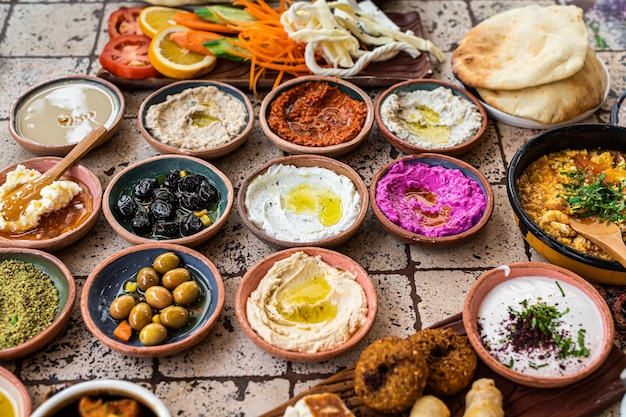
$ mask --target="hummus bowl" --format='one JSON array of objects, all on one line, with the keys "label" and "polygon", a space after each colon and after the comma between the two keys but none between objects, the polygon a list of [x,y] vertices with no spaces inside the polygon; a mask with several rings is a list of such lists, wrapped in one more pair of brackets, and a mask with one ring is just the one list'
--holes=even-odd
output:
[{"label": "hummus bowl", "polygon": [[[81,314],[88,329],[99,341],[109,348],[127,355],[141,357],[159,357],[172,355],[196,345],[206,337],[216,322],[224,306],[225,292],[221,274],[214,264],[202,254],[184,246],[160,243],[138,245],[127,248],[105,259],[90,273],[83,288],[80,303]],[[188,274],[186,283],[195,282],[195,297],[188,304],[176,296],[178,286],[168,292],[164,290],[174,287],[166,284],[166,279],[159,265],[173,259],[179,260],[174,269],[186,269]],[[119,301],[121,296],[130,296],[134,298],[134,307],[143,304],[149,305],[147,316],[150,321],[155,313],[167,330],[165,339],[155,340],[163,329],[153,329],[145,330],[146,334],[141,334],[146,326],[138,326],[142,314],[146,316],[139,307],[134,313],[131,309],[128,318],[120,318],[114,313],[125,309]],[[166,309],[172,306],[185,307],[189,319],[180,327],[172,328],[165,319]],[[145,268],[154,268],[162,280],[146,289],[143,283],[147,276]],[[120,339],[115,331],[124,319],[133,327],[128,340]],[[152,301],[168,298],[169,304],[164,305]],[[158,287],[159,291],[156,296],[151,295],[150,287]],[[181,292],[189,293],[188,289],[181,287]],[[119,318],[113,318],[112,314]]]},{"label": "hummus bowl", "polygon": [[[316,362],[328,360],[344,353],[353,348],[367,335],[377,315],[378,303],[375,287],[366,271],[352,259],[340,253],[328,249],[316,247],[302,247],[285,249],[268,256],[256,264],[245,273],[238,287],[235,300],[235,313],[240,324],[247,336],[260,348],[274,356],[297,362]],[[366,302],[361,324],[351,336],[334,347],[313,351],[305,351],[301,346],[308,343],[309,338],[319,345],[331,346],[318,334],[314,335],[300,335],[306,342],[299,341],[300,347],[286,345],[277,337],[275,343],[269,341],[258,333],[253,326],[254,322],[249,315],[248,303],[255,291],[260,288],[260,284],[277,263],[282,263],[291,259],[299,260],[303,257],[319,257],[321,261],[337,271],[351,274],[352,278],[362,289]],[[288,281],[285,277],[284,284],[276,291],[277,297],[287,305],[292,301],[299,303],[299,295],[306,297],[314,289],[317,295],[324,292],[324,296],[314,300],[308,296],[305,307],[299,304],[297,310],[285,314],[297,322],[304,318],[311,319],[312,327],[333,329],[329,331],[320,330],[319,333],[332,338],[341,333],[340,329],[335,330],[333,323],[343,321],[347,308],[341,308],[336,316],[326,317],[313,313],[320,310],[320,305],[326,305],[328,311],[333,311],[332,302],[328,300],[335,291],[324,291],[326,284],[332,282],[328,275],[321,275],[325,283],[307,281],[303,283],[297,279]],[[349,293],[342,292],[338,298],[346,298],[351,304],[353,299]],[[300,330],[295,329],[291,332],[296,339]],[[309,271],[311,276],[315,275],[315,271]],[[318,329],[312,332],[304,333],[318,333]]]},{"label": "hummus bowl", "polygon": [[213,159],[221,157],[234,151],[244,143],[252,131],[255,118],[253,107],[249,99],[241,90],[222,82],[201,80],[175,82],[156,90],[143,101],[138,111],[138,126],[145,140],[155,149],[163,154],[179,154],[192,156],[204,159]]},{"label": "hummus bowl", "polygon": [[456,156],[466,153],[480,142],[488,123],[486,110],[476,97],[468,91],[455,85],[443,81],[419,79],[401,82],[390,87],[381,94],[375,104],[375,119],[378,127],[384,138],[394,147],[407,154],[414,154],[426,152],[439,153]]},{"label": "hummus bowl", "polygon": [[568,246],[551,236],[534,222],[521,204],[520,193],[517,187],[518,179],[529,165],[545,155],[563,150],[600,149],[626,152],[626,127],[598,124],[578,124],[544,131],[523,144],[514,155],[508,168],[506,182],[508,199],[518,226],[524,238],[532,248],[536,250],[542,257],[552,263],[568,269],[591,281],[604,284],[621,285],[626,285],[626,269],[617,261],[605,259],[587,254]]},{"label": "hummus bowl", "polygon": [[[226,222],[234,203],[234,190],[228,177],[214,166],[205,160],[189,156],[169,154],[153,157],[133,164],[116,174],[105,190],[103,201],[103,211],[106,219],[113,229],[123,238],[132,244],[149,243],[156,241],[191,246],[195,246],[209,239],[221,230]],[[188,188],[181,189],[182,183],[180,179],[186,176],[194,176],[202,181]],[[202,213],[209,217],[200,224],[193,218]],[[194,202],[199,198],[205,202],[196,207]],[[176,174],[175,181],[167,176],[172,174]],[[166,201],[167,205],[162,205],[159,201]],[[131,209],[127,211],[125,201]],[[145,190],[140,189],[147,183]],[[188,227],[194,224],[198,227]]]},{"label": "hummus bowl", "polygon": [[365,219],[369,203],[369,197],[366,186],[359,174],[346,164],[326,156],[302,154],[284,157],[273,160],[256,168],[242,182],[237,197],[237,207],[244,223],[254,235],[267,244],[276,248],[311,246],[334,247],[346,242],[357,232]]},{"label": "hummus bowl", "polygon": [[100,146],[111,138],[119,128],[124,115],[125,105],[124,97],[118,87],[102,78],[84,75],[74,75],[46,81],[29,89],[20,97],[13,102],[9,114],[9,130],[12,137],[18,144],[35,154],[49,156],[64,156],[91,130],[94,124],[102,125],[107,128],[107,133],[100,138],[95,146]]},{"label": "hummus bowl", "polygon": [[0,395],[4,396],[9,403],[9,407],[12,407],[14,417],[29,417],[31,414],[32,404],[30,396],[26,388],[20,380],[11,372],[4,367],[0,367]]},{"label": "hummus bowl", "polygon": [[373,104],[367,93],[352,83],[336,77],[312,76],[301,76],[285,82],[272,90],[264,97],[260,107],[259,120],[263,133],[276,147],[290,154],[314,154],[333,157],[345,154],[357,148],[370,133],[374,120]]},{"label": "hummus bowl", "polygon": [[370,186],[370,197],[372,209],[375,216],[385,231],[404,243],[434,246],[449,246],[458,244],[472,238],[482,230],[491,218],[494,205],[494,197],[492,188],[485,176],[473,166],[459,159],[447,155],[435,153],[424,153],[413,155],[407,155],[391,161],[375,174]]},{"label": "hummus bowl", "polygon": [[[37,268],[50,278],[57,292],[57,303],[56,312],[50,324],[43,330],[33,337],[15,346],[6,348],[0,348],[0,361],[7,361],[26,356],[50,344],[53,339],[57,337],[64,328],[71,315],[72,310],[76,301],[76,290],[74,278],[72,274],[64,263],[54,256],[44,251],[22,248],[0,248],[0,262],[15,261]],[[24,306],[26,313],[33,312],[38,308],[29,304]],[[17,315],[17,306],[11,312]],[[42,326],[44,322],[40,322],[37,326]],[[6,336],[8,333],[3,332]]]},{"label": "hummus bowl", "polygon": [[[540,388],[554,388],[572,384],[590,376],[603,364],[612,349],[615,329],[611,312],[604,299],[592,285],[580,276],[566,269],[553,264],[538,262],[520,262],[497,267],[482,274],[468,291],[463,307],[463,322],[470,342],[483,362],[498,374],[519,384]],[[541,337],[538,326],[532,326],[533,319],[541,322],[545,331]]]},{"label": "hummus bowl", "polygon": [[[22,233],[0,232],[0,247],[7,248],[25,248],[38,249],[53,252],[71,245],[87,234],[95,225],[99,217],[102,206],[103,190],[98,177],[85,166],[78,164],[67,170],[62,179],[72,180],[82,187],[82,192],[75,196],[67,207],[41,217],[37,227]],[[62,158],[51,156],[49,157],[38,157],[15,164],[0,171],[0,184],[5,184],[7,180],[7,174],[17,169],[19,164],[26,168],[43,173],[55,166]]]}]

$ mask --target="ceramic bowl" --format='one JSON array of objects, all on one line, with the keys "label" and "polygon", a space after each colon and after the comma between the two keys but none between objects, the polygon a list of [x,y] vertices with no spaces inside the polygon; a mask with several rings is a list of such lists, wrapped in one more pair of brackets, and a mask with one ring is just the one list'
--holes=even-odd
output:
[{"label": "ceramic bowl", "polygon": [[[123,238],[132,244],[150,243],[155,241],[192,246],[197,245],[209,239],[221,230],[228,218],[234,203],[234,191],[231,183],[227,176],[214,166],[206,161],[198,158],[182,155],[160,155],[132,164],[117,174],[108,185],[105,191],[103,199],[103,211],[106,219],[113,229]],[[115,208],[117,202],[122,194],[129,194],[138,180],[148,177],[161,178],[172,170],[184,170],[189,173],[202,175],[219,190],[220,199],[213,214],[213,222],[199,232],[191,235],[172,238],[157,237],[153,234],[142,235],[135,233],[131,220],[124,219]]]},{"label": "ceramic bowl", "polygon": [[64,263],[54,256],[46,252],[34,249],[16,248],[0,248],[0,262],[7,260],[16,260],[33,265],[48,275],[53,282],[58,291],[59,303],[55,319],[48,328],[31,339],[17,346],[0,350],[0,361],[7,361],[26,356],[44,347],[57,337],[67,323],[76,300],[76,291],[74,277]]},{"label": "ceramic bowl", "polygon": [[[486,129],[488,122],[486,110],[476,97],[467,90],[446,82],[430,79],[416,79],[401,82],[390,87],[381,94],[375,104],[375,117],[378,128],[386,140],[393,146],[399,150],[407,154],[414,154],[427,152],[434,153],[439,153],[456,156],[466,153],[472,148],[478,144]],[[464,142],[454,146],[438,147],[432,147],[420,146],[411,143],[399,137],[385,122],[381,114],[381,107],[388,99],[393,94],[405,94],[414,92],[419,90],[432,91],[440,87],[448,88],[453,95],[470,102],[477,108],[481,116],[481,123],[480,127],[473,137]]]},{"label": "ceramic bowl", "polygon": [[7,398],[11,405],[13,410],[13,415],[16,417],[30,417],[32,406],[31,399],[23,383],[12,373],[8,370],[0,366],[0,394]]},{"label": "ceramic bowl", "polygon": [[[102,206],[103,189],[97,176],[85,166],[78,164],[66,171],[64,177],[76,181],[85,185],[92,197],[92,210],[84,220],[78,226],[72,225],[70,229],[62,233],[56,228],[51,227],[49,232],[41,238],[36,237],[38,229],[34,229],[31,233],[13,234],[7,233],[0,234],[0,247],[15,248],[24,248],[39,249],[51,252],[64,248],[76,242],[88,233],[97,222]],[[45,172],[57,164],[62,159],[58,157],[38,157],[18,163],[29,169],[34,169],[40,172]],[[5,184],[7,173],[15,170],[18,164],[14,164],[0,171],[0,184]]]},{"label": "ceramic bowl", "polygon": [[[159,357],[173,355],[194,346],[203,340],[216,322],[224,306],[225,294],[222,277],[219,271],[210,260],[198,252],[185,246],[159,243],[153,243],[134,246],[125,249],[109,257],[100,263],[89,275],[82,291],[80,306],[82,317],[89,331],[105,345],[114,350],[130,356],[145,357]],[[119,322],[110,316],[109,309],[112,301],[125,290],[125,284],[130,281],[136,281],[138,271],[144,267],[153,265],[155,257],[166,252],[173,252],[180,258],[181,264],[187,269],[200,288],[200,298],[191,305],[194,312],[189,324],[181,329],[168,331],[168,336],[163,344],[152,346],[143,346],[135,330],[129,342],[123,342],[112,335]],[[134,294],[143,294],[139,290]]]},{"label": "ceramic bowl", "polygon": [[[374,119],[373,103],[367,93],[355,85],[339,78],[318,76],[301,76],[285,82],[272,90],[265,96],[260,107],[259,120],[261,128],[266,136],[275,146],[284,151],[291,154],[315,154],[333,157],[345,154],[355,149],[366,139],[373,125]],[[348,95],[353,99],[363,102],[367,108],[367,114],[362,127],[357,135],[352,139],[340,144],[324,146],[309,146],[297,144],[289,141],[280,136],[271,129],[268,123],[268,118],[270,114],[272,104],[282,93],[307,82],[326,83],[338,88],[342,92]]]},{"label": "ceramic bowl", "polygon": [[[576,274],[564,268],[552,264],[536,262],[520,262],[495,268],[481,275],[468,292],[463,307],[463,322],[470,342],[483,362],[494,371],[504,377],[519,384],[540,388],[551,388],[565,386],[581,380],[593,373],[607,358],[612,348],[615,330],[612,315],[604,299],[591,284]],[[486,297],[500,284],[506,285],[521,277],[544,277],[555,295],[542,298],[549,305],[554,305],[560,311],[571,310],[562,316],[562,320],[572,316],[578,324],[583,310],[588,318],[588,322],[585,346],[590,348],[589,362],[575,371],[553,376],[540,375],[528,368],[518,371],[496,359],[483,345],[479,325],[484,330],[487,326],[478,317],[487,317],[491,314],[502,319],[508,315],[498,312],[490,302],[483,304]],[[524,298],[531,305],[539,301],[532,297],[536,287],[516,281],[516,287],[508,292],[497,293],[504,306],[509,306],[517,310],[522,309],[519,304]],[[597,346],[593,349],[591,343],[592,335],[588,326],[600,330]],[[588,310],[579,307],[584,304],[579,299],[586,300],[590,306]],[[551,298],[564,294],[562,300]],[[580,299],[573,297],[577,291]],[[573,339],[577,340],[577,334],[573,334]]]},{"label": "ceramic bowl", "polygon": [[580,252],[561,243],[549,235],[533,222],[521,205],[516,184],[517,179],[530,164],[546,154],[568,149],[585,149],[596,148],[626,152],[626,127],[597,124],[579,124],[548,130],[539,134],[524,144],[517,150],[512,159],[507,172],[507,195],[517,223],[526,241],[541,255],[550,262],[566,268],[592,281],[605,284],[626,285],[626,270],[619,262],[606,260]]},{"label": "ceramic bowl", "polygon": [[[434,153],[425,153],[414,155],[407,155],[388,162],[383,168],[376,173],[370,185],[370,196],[371,206],[375,216],[385,231],[404,243],[443,247],[458,244],[472,238],[482,230],[491,218],[494,205],[494,196],[491,186],[485,176],[473,166],[459,159],[447,155]],[[407,230],[390,220],[383,212],[377,202],[378,184],[388,173],[390,169],[400,162],[407,164],[424,163],[432,167],[440,166],[450,170],[459,170],[466,177],[476,181],[485,197],[486,205],[481,218],[470,228],[462,232],[445,236],[429,236]]]},{"label": "ceramic bowl", "polygon": [[626,107],[625,103],[626,99],[626,92],[623,92],[612,106],[610,116],[610,124],[626,127]]},{"label": "ceramic bowl", "polygon": [[[256,264],[245,273],[238,287],[235,300],[235,313],[240,324],[247,336],[259,347],[273,356],[297,362],[317,362],[327,360],[338,356],[353,348],[366,336],[374,322],[377,313],[378,303],[375,287],[368,274],[360,265],[350,258],[340,253],[328,249],[316,247],[303,247],[299,248],[292,248],[273,253]],[[366,322],[348,341],[338,347],[313,353],[298,352],[277,347],[266,341],[253,329],[248,320],[246,310],[247,301],[251,294],[258,286],[262,279],[276,262],[289,257],[295,253],[301,251],[311,256],[320,256],[323,261],[339,269],[351,272],[356,275],[356,281],[363,287],[368,303],[368,310]]]},{"label": "ceramic bowl", "polygon": [[[215,81],[178,81],[161,88],[149,95],[141,104],[138,114],[138,125],[141,132],[146,141],[155,149],[163,154],[177,154],[188,155],[204,159],[213,159],[221,157],[234,151],[244,143],[250,134],[253,128],[255,117],[252,105],[248,97],[240,90],[230,85]],[[231,96],[242,103],[245,108],[246,116],[246,124],[239,134],[226,143],[209,148],[200,150],[188,149],[164,143],[154,136],[152,130],[146,126],[146,117],[148,110],[151,106],[165,102],[169,97],[183,92],[192,88],[205,87],[211,86],[217,88],[222,92]]]},{"label": "ceramic bowl", "polygon": [[[254,235],[267,244],[275,248],[300,247],[305,246],[334,247],[346,242],[357,232],[365,219],[369,203],[367,188],[359,174],[346,164],[328,157],[317,155],[293,155],[276,159],[258,167],[245,178],[239,189],[237,197],[237,207],[244,223]],[[312,167],[319,167],[331,170],[337,174],[348,177],[355,186],[360,197],[360,201],[354,222],[340,233],[313,241],[298,241],[294,238],[283,237],[279,238],[269,234],[250,220],[248,207],[246,205],[246,199],[251,183],[259,176],[267,172],[269,168],[278,165],[293,166],[297,168]],[[288,190],[272,192],[270,189],[267,193],[270,199],[276,195],[285,196]]]},{"label": "ceramic bowl", "polygon": [[87,396],[109,398],[129,398],[137,401],[145,407],[156,417],[171,417],[171,414],[161,399],[148,389],[140,385],[127,381],[112,379],[96,379],[78,383],[62,389],[43,402],[33,413],[30,417],[55,417],[63,415],[79,415],[75,411],[79,401],[82,397]]},{"label": "ceramic bowl", "polygon": [[125,104],[124,96],[115,85],[101,78],[84,75],[74,75],[46,81],[29,89],[12,104],[9,114],[9,130],[12,137],[17,143],[35,154],[53,156],[64,156],[92,129],[93,123],[105,126],[108,131],[95,146],[100,146],[112,137],[119,128],[124,114]]}]

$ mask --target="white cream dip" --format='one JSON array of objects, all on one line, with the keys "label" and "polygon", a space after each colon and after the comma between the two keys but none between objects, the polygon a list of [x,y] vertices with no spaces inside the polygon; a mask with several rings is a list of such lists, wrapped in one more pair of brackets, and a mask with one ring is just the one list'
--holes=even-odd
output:
[{"label": "white cream dip", "polygon": [[[525,276],[511,279],[494,287],[484,299],[479,308],[477,320],[481,334],[482,343],[497,360],[514,370],[531,376],[554,377],[574,374],[582,369],[600,353],[600,346],[604,337],[601,315],[594,303],[581,290],[570,284],[553,278],[534,276]],[[509,308],[521,313],[525,308],[520,303],[525,301],[530,306],[541,302],[548,306],[553,306],[562,313],[569,309],[559,320],[558,331],[562,336],[571,338],[577,349],[581,348],[578,337],[579,330],[584,329],[584,346],[589,352],[589,356],[568,356],[564,358],[558,358],[558,352],[546,349],[523,349],[516,352],[511,344],[506,342],[512,332],[505,327],[514,321],[511,317]]]}]

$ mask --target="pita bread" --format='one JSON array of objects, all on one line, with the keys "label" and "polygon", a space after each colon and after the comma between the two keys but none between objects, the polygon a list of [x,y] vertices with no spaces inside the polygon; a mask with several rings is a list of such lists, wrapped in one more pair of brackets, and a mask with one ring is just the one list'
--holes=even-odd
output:
[{"label": "pita bread", "polygon": [[535,4],[525,7],[512,9],[484,20],[468,32],[462,39],[452,55],[452,69],[455,76],[466,86],[496,90],[517,90],[549,83],[568,78],[578,72],[583,66],[589,42],[582,9],[575,6],[554,6],[542,7]]},{"label": "pita bread", "polygon": [[577,73],[567,79],[539,86],[512,91],[497,91],[478,88],[476,90],[484,102],[501,111],[516,116],[530,119],[543,124],[552,124],[568,120],[580,114],[601,104],[604,98],[604,93],[608,83],[602,66],[593,49],[589,46],[583,68]]}]

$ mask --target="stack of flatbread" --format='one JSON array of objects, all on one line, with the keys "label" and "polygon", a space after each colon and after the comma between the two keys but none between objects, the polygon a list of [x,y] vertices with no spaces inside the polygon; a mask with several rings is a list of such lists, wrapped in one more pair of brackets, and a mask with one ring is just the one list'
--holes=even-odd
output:
[{"label": "stack of flatbread", "polygon": [[506,11],[483,21],[468,32],[461,40],[452,57],[452,69],[454,74],[465,86],[474,88],[485,103],[507,114],[532,120],[542,124],[552,124],[566,121],[601,104],[608,81],[601,63],[590,45],[582,10],[575,6],[546,6],[531,5]]}]

